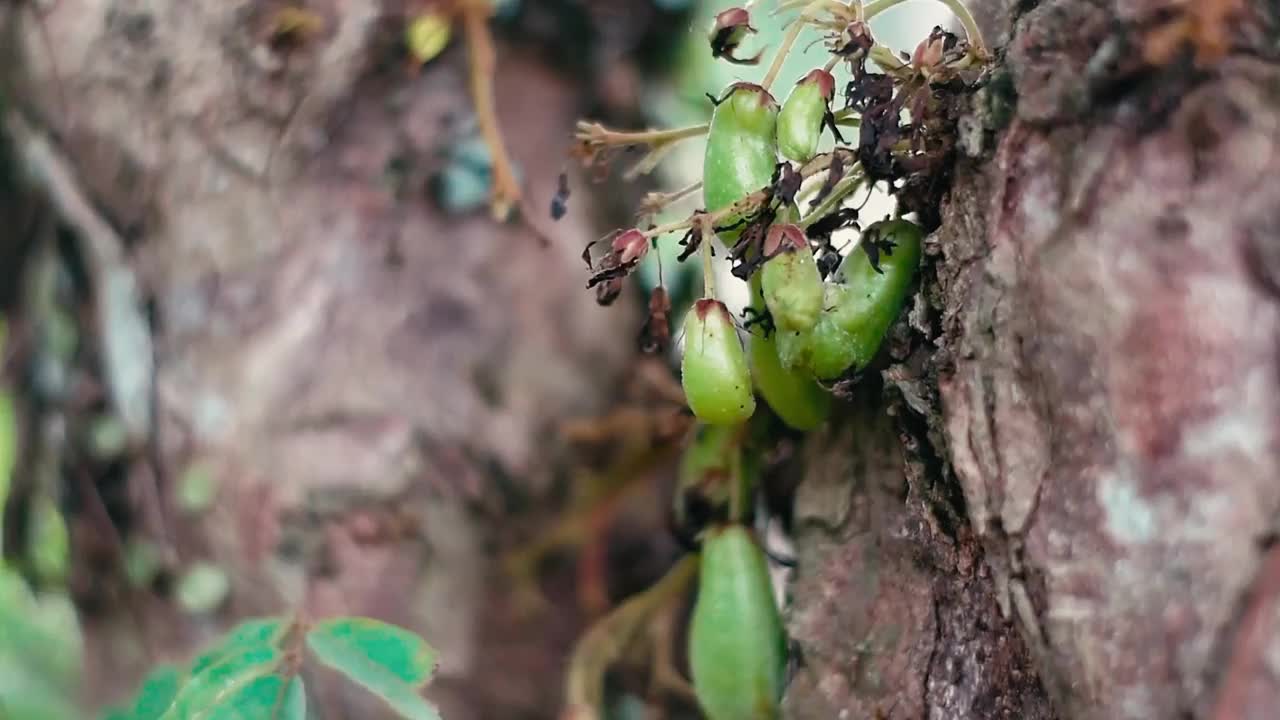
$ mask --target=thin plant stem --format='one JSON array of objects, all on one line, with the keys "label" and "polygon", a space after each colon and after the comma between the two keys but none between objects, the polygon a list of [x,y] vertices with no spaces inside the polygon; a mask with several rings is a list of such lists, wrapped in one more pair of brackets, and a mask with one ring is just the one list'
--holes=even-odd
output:
[{"label": "thin plant stem", "polygon": [[[966,5],[960,0],[937,0],[947,7],[957,17],[964,29],[972,51],[982,60],[990,57],[983,37],[974,17]],[[865,7],[865,16],[868,21],[882,12],[900,4],[906,0],[876,0]]]},{"label": "thin plant stem", "polygon": [[706,123],[680,128],[630,132],[609,130],[597,124],[585,123],[579,125],[578,139],[602,145],[663,145],[706,134],[710,125]]},{"label": "thin plant stem", "polygon": [[819,206],[807,214],[797,223],[800,227],[805,228],[836,210],[844,199],[858,188],[864,181],[862,173],[852,174],[838,182],[832,190]]},{"label": "thin plant stem", "polygon": [[470,55],[471,89],[478,122],[483,137],[492,157],[493,169],[493,187],[491,193],[491,211],[496,220],[505,220],[513,209],[521,204],[521,191],[508,154],[497,117],[493,79],[496,69],[496,55],[488,25],[489,18],[493,11],[492,5],[486,0],[471,0],[462,4],[461,11]]},{"label": "thin plant stem", "polygon": [[702,256],[704,291],[704,298],[715,298],[715,283],[712,253],[712,244],[714,240],[714,231],[712,224],[706,216],[702,216],[698,220],[703,223],[703,235],[700,249]]}]

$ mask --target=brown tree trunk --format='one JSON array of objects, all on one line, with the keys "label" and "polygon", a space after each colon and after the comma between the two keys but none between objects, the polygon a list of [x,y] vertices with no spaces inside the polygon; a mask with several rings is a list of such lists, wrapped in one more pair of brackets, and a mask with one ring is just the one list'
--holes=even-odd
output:
[{"label": "brown tree trunk", "polygon": [[801,567],[791,624],[808,664],[789,697],[793,718],[894,717],[1264,718],[1280,708],[1280,557],[1272,547],[1280,501],[1280,167],[1280,67],[1275,62],[1275,5],[1249,4],[1229,23],[1229,34],[1242,48],[1202,71],[1181,55],[1158,68],[1141,62],[1162,20],[1157,3],[1100,4],[1058,0],[993,9],[989,29],[1010,28],[1003,61],[961,127],[964,148],[940,229],[930,240],[933,269],[909,325],[927,341],[885,373],[884,405],[897,420],[891,426],[873,411],[810,442],[810,470],[797,498]]}]

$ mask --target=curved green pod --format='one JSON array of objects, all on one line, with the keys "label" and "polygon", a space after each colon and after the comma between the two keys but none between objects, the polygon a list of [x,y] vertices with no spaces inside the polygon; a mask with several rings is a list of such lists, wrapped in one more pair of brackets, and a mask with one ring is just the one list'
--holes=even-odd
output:
[{"label": "curved green pod", "polygon": [[889,240],[893,248],[879,251],[880,273],[873,268],[866,252],[858,250],[846,259],[837,273],[838,282],[826,284],[823,312],[814,327],[805,332],[779,331],[777,342],[780,364],[788,370],[806,370],[820,380],[833,380],[846,373],[850,367],[862,368],[870,363],[902,309],[921,258],[923,233],[918,226],[902,219],[875,223],[868,228],[864,241]]},{"label": "curved green pod", "polygon": [[834,93],[835,81],[830,72],[820,68],[812,71],[798,82],[782,105],[777,123],[778,147],[783,157],[801,164],[806,163],[815,156],[821,137],[824,120]]},{"label": "curved green pod", "polygon": [[[826,420],[830,413],[832,402],[831,395],[803,370],[792,370],[783,366],[780,360],[777,340],[779,331],[766,335],[763,329],[758,327],[753,329],[749,342],[749,356],[752,376],[758,392],[773,411],[784,423],[795,430],[806,431],[816,428]],[[761,280],[759,272],[752,278],[753,304],[758,308],[763,305],[760,287]]]},{"label": "curved green pod", "polygon": [[[721,210],[748,195],[769,185],[777,163],[776,123],[779,110],[776,102],[765,88],[749,83],[738,83],[731,86],[714,110],[707,135],[703,171],[703,193],[705,208],[709,213]],[[740,229],[720,234],[723,240],[728,243],[739,234]]]},{"label": "curved green pod", "polygon": [[897,219],[875,223],[866,230],[863,241],[887,240],[893,246],[879,251],[879,273],[872,265],[866,252],[855,252],[845,260],[837,274],[838,280],[849,290],[839,298],[832,315],[833,322],[852,337],[856,352],[854,362],[860,367],[869,363],[879,348],[886,334],[898,317],[907,298],[922,255],[923,232],[920,227],[906,220]]},{"label": "curved green pod", "polygon": [[776,603],[764,553],[747,530],[740,525],[728,525],[709,531],[702,544],[699,586],[690,624],[689,656],[693,685],[700,705],[709,720],[772,720],[779,716],[779,702],[784,689],[787,659],[786,637]]},{"label": "curved green pod", "polygon": [[752,374],[759,392],[774,413],[787,425],[795,430],[806,431],[814,429],[821,425],[829,416],[832,402],[830,393],[814,381],[813,377],[801,371],[787,370],[780,362],[775,336],[753,335],[750,340],[750,355]]},{"label": "curved green pod", "polygon": [[753,414],[755,406],[748,363],[731,316],[724,304],[717,300],[705,298],[697,301],[687,314],[684,325],[684,351],[681,365],[682,383],[690,409],[700,421],[713,425],[730,425],[743,422]]},{"label": "curved green pod", "polygon": [[777,327],[784,330],[804,331],[813,327],[823,309],[824,293],[822,277],[803,231],[797,225],[783,224],[770,227],[765,246],[767,255],[771,255],[760,270],[763,298]]}]

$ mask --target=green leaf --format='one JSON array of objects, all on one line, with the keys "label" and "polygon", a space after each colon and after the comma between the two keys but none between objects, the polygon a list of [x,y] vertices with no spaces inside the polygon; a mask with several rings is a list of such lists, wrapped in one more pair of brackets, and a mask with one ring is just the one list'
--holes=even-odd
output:
[{"label": "green leaf", "polygon": [[69,689],[75,687],[79,677],[81,658],[81,639],[75,611],[67,596],[55,593],[34,596],[21,576],[10,568],[0,564],[0,655],[11,653],[22,660],[24,666],[53,685]]},{"label": "green leaf", "polygon": [[[172,704],[162,716],[162,720],[192,720],[214,717],[213,713],[222,706],[232,703],[247,703],[257,695],[245,694],[263,678],[273,676],[283,656],[279,649],[269,646],[256,646],[235,654],[229,654],[218,662],[204,668],[183,686]],[[224,714],[217,717],[238,717]],[[246,719],[255,715],[245,715]]]},{"label": "green leaf", "polygon": [[75,720],[81,716],[67,698],[71,696],[68,688],[58,687],[54,679],[44,675],[28,664],[29,658],[17,653],[0,651],[0,716],[6,720]]},{"label": "green leaf", "polygon": [[205,712],[187,718],[205,720],[305,720],[306,714],[305,692],[301,680],[296,677],[289,680],[277,674],[272,674],[255,679],[224,698]]},{"label": "green leaf", "polygon": [[169,708],[176,698],[185,678],[181,669],[171,665],[161,665],[151,671],[144,679],[139,689],[131,716],[132,720],[158,720]]},{"label": "green leaf", "polygon": [[194,676],[234,655],[256,648],[265,647],[275,648],[286,630],[286,619],[279,617],[264,617],[243,622],[231,630],[218,642],[195,659],[190,672]]},{"label": "green leaf", "polygon": [[436,653],[424,640],[407,630],[369,618],[335,618],[318,623],[306,636],[307,645],[319,661],[343,674],[383,699],[401,716],[415,720],[436,720],[439,716],[435,708],[420,697],[418,690],[431,676],[435,667]]}]

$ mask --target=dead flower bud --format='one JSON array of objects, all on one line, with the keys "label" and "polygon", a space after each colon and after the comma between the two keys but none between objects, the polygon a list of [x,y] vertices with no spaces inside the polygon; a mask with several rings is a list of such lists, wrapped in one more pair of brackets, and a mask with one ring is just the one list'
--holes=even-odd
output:
[{"label": "dead flower bud", "polygon": [[[587,288],[597,288],[597,301],[602,305],[607,305],[614,301],[621,291],[621,281],[636,269],[649,248],[649,239],[639,229],[629,229],[615,236],[611,243],[609,252],[592,268],[594,272],[587,284]],[[590,252],[593,242],[583,251],[583,258],[591,267]]]},{"label": "dead flower bud", "polygon": [[638,262],[645,254],[649,248],[649,240],[639,229],[629,229],[616,237],[612,243],[612,248],[619,264],[626,265]]},{"label": "dead flower bud", "polygon": [[753,65],[759,63],[763,50],[750,58],[738,58],[735,52],[746,36],[758,32],[750,24],[750,15],[748,11],[738,6],[721,12],[716,16],[709,34],[709,39],[713,57],[735,64],[744,65]]}]

